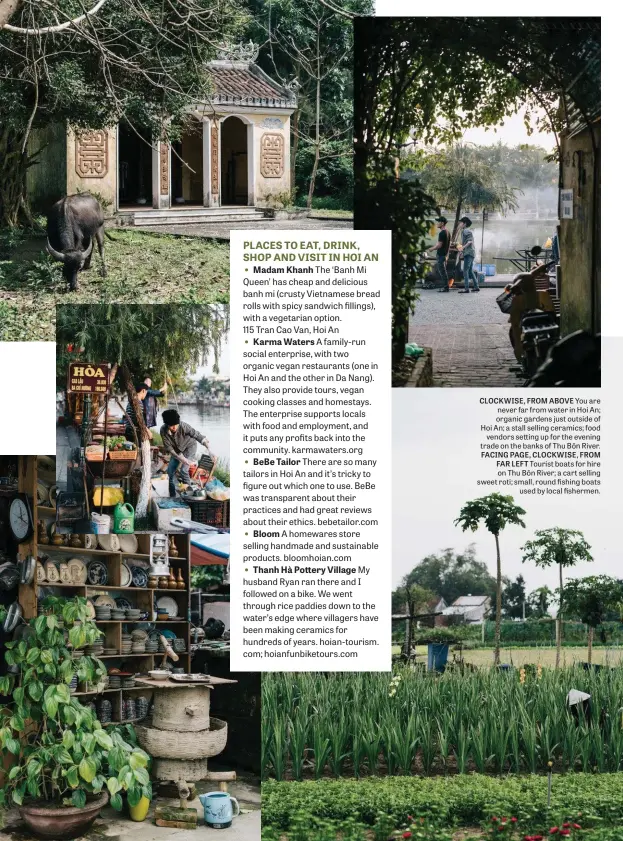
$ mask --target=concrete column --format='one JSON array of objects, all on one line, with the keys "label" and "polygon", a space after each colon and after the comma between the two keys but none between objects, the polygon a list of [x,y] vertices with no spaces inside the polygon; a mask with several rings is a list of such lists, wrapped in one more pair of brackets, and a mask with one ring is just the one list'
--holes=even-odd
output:
[{"label": "concrete column", "polygon": [[203,118],[203,145],[202,149],[203,153],[203,207],[210,207],[212,203],[210,183],[211,185],[211,166],[210,143],[210,134],[211,124],[209,118]]},{"label": "concrete column", "polygon": [[161,141],[157,141],[152,148],[152,184],[153,206],[156,209],[166,209],[171,207],[171,154],[170,145]]},{"label": "concrete column", "polygon": [[248,189],[248,206],[255,206],[255,185],[256,181],[255,174],[255,124],[252,122],[247,125],[247,159],[248,171],[247,175]]}]

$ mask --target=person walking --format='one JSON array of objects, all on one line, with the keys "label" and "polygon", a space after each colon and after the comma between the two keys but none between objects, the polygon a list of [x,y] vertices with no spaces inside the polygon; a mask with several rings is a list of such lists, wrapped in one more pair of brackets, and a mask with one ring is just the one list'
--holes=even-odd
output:
[{"label": "person walking", "polygon": [[449,281],[446,266],[447,255],[449,251],[450,239],[449,234],[446,228],[447,220],[445,217],[441,216],[435,220],[438,227],[438,238],[437,242],[431,249],[436,252],[437,271],[444,286],[437,291],[441,292],[449,292]]},{"label": "person walking", "polygon": [[477,277],[474,272],[473,265],[475,258],[475,248],[473,232],[471,230],[472,221],[468,217],[464,216],[459,221],[459,229],[461,236],[461,242],[459,248],[463,265],[464,289],[458,291],[461,293],[470,293],[469,282],[471,277],[473,285],[473,291],[478,292],[480,291]]}]

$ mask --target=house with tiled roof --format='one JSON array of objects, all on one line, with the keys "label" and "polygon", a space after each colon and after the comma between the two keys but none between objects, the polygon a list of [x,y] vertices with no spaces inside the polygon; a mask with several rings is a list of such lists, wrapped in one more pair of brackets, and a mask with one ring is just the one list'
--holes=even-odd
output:
[{"label": "house with tiled roof", "polygon": [[477,595],[475,596],[470,594],[458,598],[449,606],[443,610],[443,616],[447,617],[452,616],[460,616],[466,623],[482,623],[489,615],[491,608],[491,600],[489,596]]},{"label": "house with tiled roof", "polygon": [[75,134],[62,125],[52,126],[32,137],[32,149],[42,149],[38,162],[28,172],[28,190],[33,206],[45,208],[64,195],[88,190],[106,199],[113,211],[139,216],[148,223],[159,216],[148,211],[176,211],[181,216],[197,215],[198,210],[213,208],[249,208],[266,206],[290,193],[290,117],[298,105],[295,91],[273,80],[256,63],[257,49],[253,44],[223,50],[218,58],[207,65],[212,91],[207,99],[188,106],[180,138],[172,143],[155,138],[122,121],[114,127]]}]

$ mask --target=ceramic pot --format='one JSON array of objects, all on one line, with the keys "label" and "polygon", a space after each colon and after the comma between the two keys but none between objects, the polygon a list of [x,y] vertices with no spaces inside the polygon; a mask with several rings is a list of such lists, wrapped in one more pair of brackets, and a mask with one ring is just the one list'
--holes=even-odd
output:
[{"label": "ceramic pot", "polygon": [[58,806],[44,801],[38,801],[31,804],[27,804],[19,808],[20,816],[29,829],[37,836],[41,838],[63,841],[76,838],[84,834],[90,827],[108,801],[108,794],[104,793],[85,804],[84,808]]},{"label": "ceramic pot", "polygon": [[130,818],[134,821],[140,822],[145,820],[149,811],[150,801],[149,799],[143,796],[136,806],[129,806],[129,810]]}]

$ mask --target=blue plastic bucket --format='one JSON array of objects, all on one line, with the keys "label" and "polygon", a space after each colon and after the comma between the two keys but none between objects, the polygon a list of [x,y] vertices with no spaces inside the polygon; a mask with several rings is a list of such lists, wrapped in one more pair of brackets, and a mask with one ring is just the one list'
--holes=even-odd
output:
[{"label": "blue plastic bucket", "polygon": [[447,663],[449,648],[449,644],[438,644],[428,643],[428,671],[434,671],[443,672]]}]

